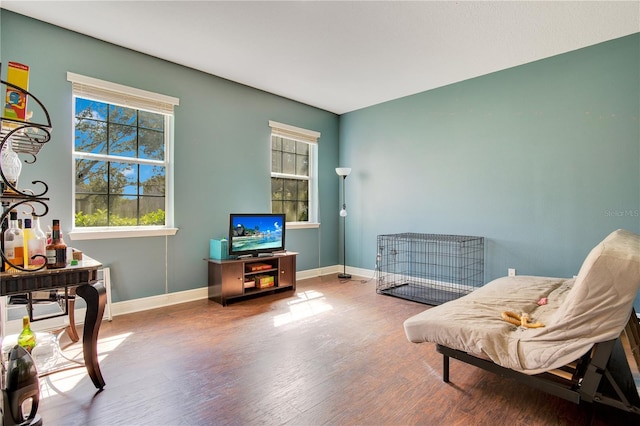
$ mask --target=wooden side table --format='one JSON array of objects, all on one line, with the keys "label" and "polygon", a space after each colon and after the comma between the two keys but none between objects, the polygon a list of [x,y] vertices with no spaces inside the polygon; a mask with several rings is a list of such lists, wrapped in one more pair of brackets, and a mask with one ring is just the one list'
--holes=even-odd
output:
[{"label": "wooden side table", "polygon": [[7,296],[60,288],[65,288],[75,290],[75,294],[83,298],[87,304],[83,333],[83,353],[85,366],[90,377],[96,388],[101,389],[105,386],[98,361],[97,345],[98,335],[106,304],[106,290],[103,282],[97,280],[98,271],[103,265],[97,261],[85,255],[79,264],[58,269],[44,269],[32,272],[6,271],[0,273],[0,296]]}]

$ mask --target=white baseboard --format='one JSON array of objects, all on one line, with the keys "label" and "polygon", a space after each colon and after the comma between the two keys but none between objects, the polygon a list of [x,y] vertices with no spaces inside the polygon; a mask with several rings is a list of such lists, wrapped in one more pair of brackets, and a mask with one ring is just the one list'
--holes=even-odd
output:
[{"label": "white baseboard", "polygon": [[[196,289],[136,299],[120,302],[113,302],[111,306],[111,314],[114,316],[154,309],[186,302],[204,299],[208,297],[208,287],[202,287]],[[319,268],[296,272],[296,280],[305,279],[342,272],[342,265],[335,265],[329,267]],[[348,267],[347,272],[355,275],[368,277],[373,276],[374,271]],[[77,321],[81,321],[83,317],[78,317]]]},{"label": "white baseboard", "polygon": [[376,272],[375,270],[371,270],[360,268],[351,267],[347,267],[346,270],[347,273],[353,275],[360,277],[367,278],[371,278],[375,277]]},{"label": "white baseboard", "polygon": [[148,297],[119,302],[113,302],[111,308],[113,317],[114,316],[143,311],[192,301],[204,299],[208,297],[208,287],[203,287],[195,289]]},{"label": "white baseboard", "polygon": [[330,267],[318,268],[304,271],[300,271],[296,273],[296,279],[298,280],[311,278],[338,273],[343,269],[340,265],[335,265]]},{"label": "white baseboard", "polygon": [[[115,302],[111,303],[111,316],[115,316],[144,311],[192,301],[206,299],[208,296],[208,287],[202,287],[200,288],[172,293],[141,298],[119,302]],[[340,273],[343,269],[341,265],[336,265],[328,267],[296,272],[296,279],[299,280]],[[58,318],[53,321],[45,321],[34,323],[34,327],[38,329],[49,329],[57,327],[64,320],[68,321],[67,317]],[[348,267],[347,272],[354,275],[365,277],[372,277],[375,271]],[[19,332],[21,328],[21,321],[9,321],[8,326],[6,331],[13,332]],[[80,324],[84,322],[85,308],[78,308],[75,311],[76,324]],[[106,312],[103,320],[109,320],[108,313]]]},{"label": "white baseboard", "polygon": [[[155,309],[177,304],[204,299],[208,297],[208,287],[202,287],[200,288],[172,293],[141,298],[119,302],[111,303],[111,316],[115,316]],[[342,265],[333,265],[333,266],[296,272],[296,279],[300,280],[339,273],[343,271]],[[63,320],[68,324],[68,317],[61,317],[52,320],[38,321],[33,324],[34,328],[38,330],[43,329],[43,330],[57,328],[64,324]],[[346,272],[350,274],[362,277],[374,277],[376,271],[357,268],[347,267]],[[19,333],[22,325],[21,320],[5,322],[5,333]],[[82,324],[84,320],[85,308],[79,308],[75,310],[75,319],[77,324]],[[111,320],[106,310],[104,320]]]}]

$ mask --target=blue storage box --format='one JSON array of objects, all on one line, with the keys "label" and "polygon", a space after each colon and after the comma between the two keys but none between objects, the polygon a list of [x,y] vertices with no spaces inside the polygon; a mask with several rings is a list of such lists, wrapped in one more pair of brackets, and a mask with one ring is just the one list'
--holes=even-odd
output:
[{"label": "blue storage box", "polygon": [[222,260],[229,259],[228,246],[228,239],[215,240],[217,239],[210,239],[210,252],[209,256],[211,259]]}]

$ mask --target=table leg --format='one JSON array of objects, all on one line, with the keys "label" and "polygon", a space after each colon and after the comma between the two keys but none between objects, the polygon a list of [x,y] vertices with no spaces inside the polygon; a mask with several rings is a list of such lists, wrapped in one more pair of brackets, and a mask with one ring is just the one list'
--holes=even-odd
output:
[{"label": "table leg", "polygon": [[106,290],[103,282],[97,282],[91,285],[82,285],[76,288],[76,294],[84,299],[87,305],[83,332],[83,350],[85,365],[90,376],[96,388],[101,389],[106,386],[99,367],[97,349],[98,333],[104,313],[106,301]]},{"label": "table leg", "polygon": [[79,342],[79,337],[77,333],[75,321],[75,295],[76,293],[75,288],[69,288],[67,296],[67,300],[66,300],[68,312],[69,324],[67,327],[67,332],[72,342]]}]

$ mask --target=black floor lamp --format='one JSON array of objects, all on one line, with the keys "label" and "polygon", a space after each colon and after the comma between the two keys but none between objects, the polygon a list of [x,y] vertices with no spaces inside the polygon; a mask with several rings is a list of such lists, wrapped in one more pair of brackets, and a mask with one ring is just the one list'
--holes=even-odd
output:
[{"label": "black floor lamp", "polygon": [[338,278],[343,279],[351,279],[351,275],[346,273],[346,218],[347,214],[345,198],[345,183],[346,177],[351,173],[351,168],[341,167],[336,168],[336,173],[342,177],[342,208],[340,211],[340,215],[343,219],[343,273],[338,274]]}]

